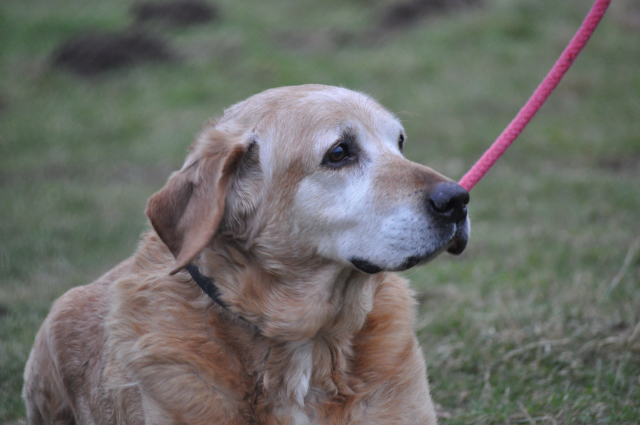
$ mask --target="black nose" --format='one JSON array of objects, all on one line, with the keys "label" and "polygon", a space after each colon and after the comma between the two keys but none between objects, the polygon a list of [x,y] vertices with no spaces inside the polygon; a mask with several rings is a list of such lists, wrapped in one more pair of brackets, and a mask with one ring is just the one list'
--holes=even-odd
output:
[{"label": "black nose", "polygon": [[469,201],[469,194],[466,190],[456,183],[452,182],[443,182],[435,186],[428,198],[428,207],[435,215],[456,223],[460,222],[466,219],[467,215],[467,205]]}]

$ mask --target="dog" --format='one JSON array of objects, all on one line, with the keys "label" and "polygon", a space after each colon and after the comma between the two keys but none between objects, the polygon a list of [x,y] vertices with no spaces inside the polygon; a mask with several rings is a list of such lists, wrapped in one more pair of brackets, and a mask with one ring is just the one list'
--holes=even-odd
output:
[{"label": "dog", "polygon": [[192,145],[182,168],[172,174],[163,188],[149,199],[146,212],[151,224],[134,255],[91,284],[74,288],[57,300],[38,333],[25,370],[24,396],[29,424],[233,425],[378,424],[436,424],[437,420],[429,390],[424,359],[413,330],[415,302],[407,281],[395,273],[426,262],[445,251],[460,255],[469,238],[468,194],[463,188],[429,168],[407,160],[402,153],[406,133],[397,118],[365,94],[320,84],[269,89],[227,109],[219,120],[209,122]]}]

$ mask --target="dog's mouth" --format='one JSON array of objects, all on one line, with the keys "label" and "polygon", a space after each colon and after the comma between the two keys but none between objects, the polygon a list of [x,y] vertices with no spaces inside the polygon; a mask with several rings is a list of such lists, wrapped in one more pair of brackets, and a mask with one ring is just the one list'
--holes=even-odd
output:
[{"label": "dog's mouth", "polygon": [[461,254],[465,249],[467,244],[467,240],[458,239],[454,239],[449,245],[446,250],[449,253],[456,256]]},{"label": "dog's mouth", "polygon": [[469,236],[469,227],[467,221],[456,224],[455,234],[439,248],[435,250],[426,252],[420,255],[411,256],[406,258],[401,264],[389,267],[381,266],[363,258],[357,257],[350,258],[350,261],[356,269],[368,274],[374,274],[384,270],[387,271],[405,271],[415,266],[424,264],[430,261],[445,251],[453,255],[460,255],[465,249],[467,245]]},{"label": "dog's mouth", "polygon": [[446,251],[451,254],[456,256],[461,254],[465,249],[467,245],[469,237],[469,228],[467,222],[461,222],[456,227],[456,231],[453,237],[450,242],[446,246]]}]

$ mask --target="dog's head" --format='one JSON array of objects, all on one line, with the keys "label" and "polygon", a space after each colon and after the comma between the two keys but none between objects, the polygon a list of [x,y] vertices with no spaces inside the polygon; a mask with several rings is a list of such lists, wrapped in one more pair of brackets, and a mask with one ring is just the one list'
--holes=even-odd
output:
[{"label": "dog's head", "polygon": [[404,270],[427,261],[445,250],[457,255],[465,249],[469,233],[467,213],[468,193],[457,184],[428,168],[405,159],[401,153],[406,136],[399,121],[370,97],[341,88],[310,85],[268,90],[229,108],[220,120],[209,124],[195,142],[182,169],[171,176],[166,186],[149,200],[147,213],[155,230],[177,259],[173,272],[180,270],[217,237],[223,237],[255,256],[304,261],[311,257],[368,273],[390,270]]}]

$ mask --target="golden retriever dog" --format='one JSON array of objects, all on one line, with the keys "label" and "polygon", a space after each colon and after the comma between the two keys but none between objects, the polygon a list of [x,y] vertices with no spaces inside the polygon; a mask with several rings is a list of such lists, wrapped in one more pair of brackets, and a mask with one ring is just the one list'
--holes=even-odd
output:
[{"label": "golden retriever dog", "polygon": [[436,424],[436,417],[429,391],[423,355],[413,331],[415,304],[408,282],[394,273],[428,261],[444,251],[460,254],[468,241],[467,191],[434,171],[402,157],[405,134],[399,120],[368,96],[341,88],[309,85],[268,90],[227,109],[219,120],[208,123],[192,145],[182,168],[170,176],[165,187],[150,198],[146,212],[152,225],[133,256],[91,284],[71,290],[57,300],[39,332],[26,367],[24,392],[29,424],[130,425],[173,425]]}]

